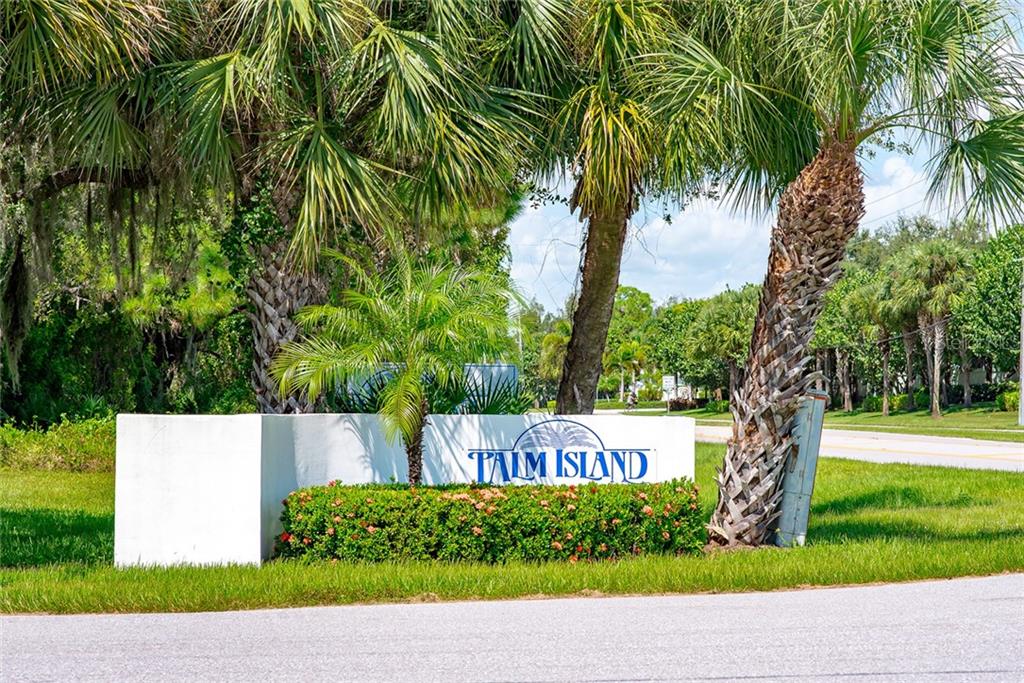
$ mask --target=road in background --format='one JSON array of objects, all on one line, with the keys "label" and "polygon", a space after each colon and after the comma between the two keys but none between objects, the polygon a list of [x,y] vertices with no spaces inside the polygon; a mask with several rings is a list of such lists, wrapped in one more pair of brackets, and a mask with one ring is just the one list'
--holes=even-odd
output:
[{"label": "road in background", "polygon": [[0,617],[0,679],[14,681],[305,680],[395,681],[436,680],[497,681],[560,681],[795,680],[1024,681],[1024,575],[1001,576],[876,586],[738,594],[354,606],[189,614],[42,616]]},{"label": "road in background", "polygon": [[[822,434],[821,454],[825,456],[885,463],[902,463],[1024,472],[1024,443],[979,440],[974,439],[847,430],[824,428]],[[731,426],[714,426],[697,424],[696,437],[698,441],[725,443],[731,434]]]}]

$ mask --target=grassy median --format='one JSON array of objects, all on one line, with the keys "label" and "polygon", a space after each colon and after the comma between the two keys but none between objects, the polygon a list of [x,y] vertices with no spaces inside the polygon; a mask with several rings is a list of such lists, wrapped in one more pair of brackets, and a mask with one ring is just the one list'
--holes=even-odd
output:
[{"label": "grassy median", "polygon": [[[868,463],[827,458],[822,461],[813,505],[808,547],[790,550],[767,549],[689,557],[649,557],[615,562],[484,565],[428,563],[373,565],[276,561],[259,568],[242,567],[115,570],[111,565],[113,548],[113,474],[0,470],[0,612],[119,612],[216,610],[387,601],[417,601],[534,596],[744,591],[984,575],[1024,569],[1024,476],[1014,473]],[[698,443],[697,461],[702,511],[709,515],[715,496],[713,477],[723,446]]]},{"label": "grassy median", "polygon": [[[874,412],[857,410],[849,413],[834,410],[826,413],[825,424],[827,428],[902,434],[909,434],[1017,442],[1024,444],[1024,427],[1017,424],[1017,412],[998,411],[993,404],[986,404],[970,408],[952,406],[947,409],[941,418],[933,418],[929,411],[895,412],[887,416]],[[703,409],[673,412],[672,415],[683,415],[696,419],[698,424],[721,425],[731,424],[731,416],[726,412],[714,412]],[[665,412],[642,410],[631,414],[642,415],[659,415]]]}]

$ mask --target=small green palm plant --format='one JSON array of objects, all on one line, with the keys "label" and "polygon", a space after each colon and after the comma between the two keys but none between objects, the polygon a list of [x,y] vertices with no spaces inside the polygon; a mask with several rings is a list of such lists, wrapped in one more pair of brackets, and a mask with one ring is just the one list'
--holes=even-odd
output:
[{"label": "small green palm plant", "polygon": [[387,264],[379,271],[370,259],[360,260],[334,252],[327,254],[341,261],[351,274],[355,285],[339,294],[336,304],[304,307],[296,317],[304,337],[282,346],[271,369],[282,393],[305,391],[312,400],[325,393],[372,376],[383,378],[377,405],[389,440],[401,436],[408,456],[408,482],[416,484],[422,480],[422,444],[432,391],[460,385],[465,364],[497,359],[510,349],[510,325],[507,307],[516,294],[506,279],[480,269],[415,255],[394,239]]}]

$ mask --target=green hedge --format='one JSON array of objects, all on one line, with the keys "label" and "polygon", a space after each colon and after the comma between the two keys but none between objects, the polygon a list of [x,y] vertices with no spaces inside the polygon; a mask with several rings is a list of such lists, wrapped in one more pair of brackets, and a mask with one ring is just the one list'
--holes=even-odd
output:
[{"label": "green hedge", "polygon": [[[624,410],[628,408],[626,402],[609,399],[600,399],[595,402],[595,409]],[[659,400],[642,400],[637,402],[635,408],[660,408],[664,409],[667,402]],[[547,402],[546,406],[549,411],[553,411],[556,406],[556,401],[552,400]]]},{"label": "green hedge", "polygon": [[498,488],[461,485],[438,487],[411,487],[399,484],[354,486],[332,484],[298,490],[288,496],[282,516],[284,531],[277,544],[278,553],[285,557],[366,561],[427,560],[501,562],[512,560],[600,560],[640,554],[674,554],[698,552],[706,543],[706,533],[697,502],[697,487],[688,481],[679,480],[656,484],[612,484],[577,486],[510,486]]},{"label": "green hedge", "polygon": [[996,403],[998,409],[1002,411],[1015,412],[1019,410],[1020,394],[1019,390],[1009,390],[1001,393],[997,396]]},{"label": "green hedge", "polygon": [[76,471],[112,471],[114,467],[115,451],[115,417],[109,416],[72,421],[65,418],[46,429],[36,428],[20,429],[10,424],[0,424],[0,467],[31,468]]}]

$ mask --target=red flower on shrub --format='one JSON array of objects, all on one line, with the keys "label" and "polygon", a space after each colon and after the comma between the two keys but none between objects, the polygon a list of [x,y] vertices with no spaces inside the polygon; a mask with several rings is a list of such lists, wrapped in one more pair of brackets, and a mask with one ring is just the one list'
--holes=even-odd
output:
[{"label": "red flower on shrub", "polygon": [[663,539],[667,541],[668,540],[670,539],[670,535],[668,531],[663,531],[662,534]]},{"label": "red flower on shrub", "polygon": [[311,543],[311,539],[307,537],[304,537],[302,542],[304,543],[302,544],[308,545]]},{"label": "red flower on shrub", "polygon": [[472,532],[475,536],[479,536],[483,534],[483,529],[477,526],[473,526],[475,527],[472,527]]},{"label": "red flower on shrub", "polygon": [[553,541],[550,546],[557,551],[562,551],[563,547],[561,543],[557,541]]},{"label": "red flower on shrub", "polygon": [[652,516],[654,513],[652,506],[646,505],[641,509],[643,513],[648,516]]},{"label": "red flower on shrub", "polygon": [[366,527],[366,530],[371,534],[375,534],[378,529],[374,526],[370,525]]},{"label": "red flower on shrub", "polygon": [[342,518],[340,515],[336,515],[333,517],[333,521],[336,523],[340,523],[342,522]]},{"label": "red flower on shrub", "polygon": [[280,535],[280,540],[285,543],[289,542],[292,537],[292,535],[287,532],[285,532]]},{"label": "red flower on shrub", "polygon": [[335,532],[334,528],[333,527],[329,527],[326,532],[328,536],[333,536]]}]

